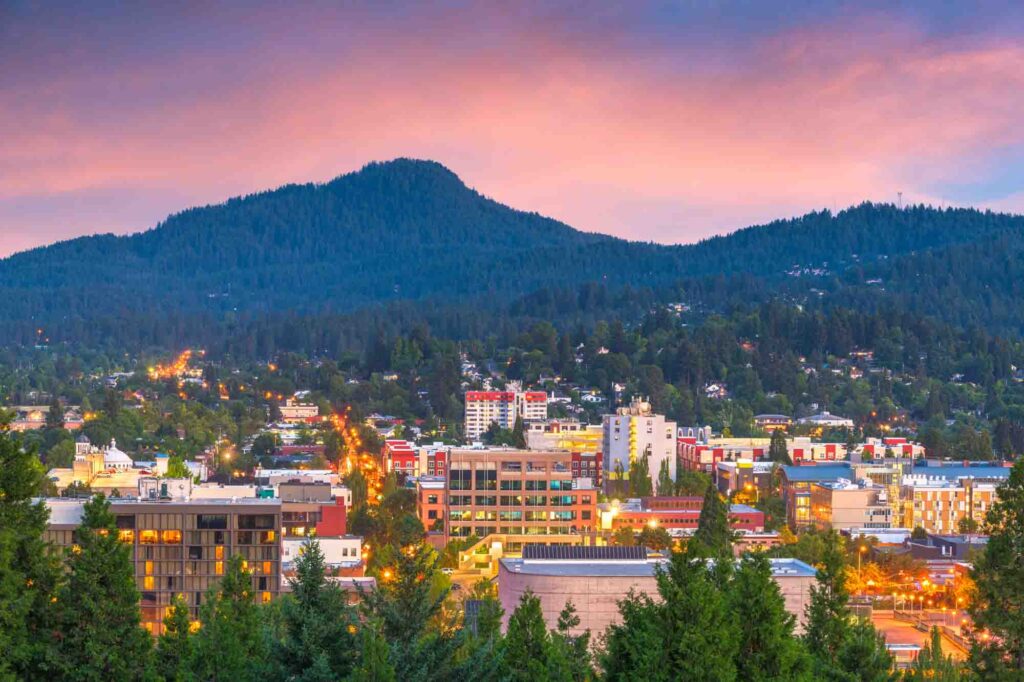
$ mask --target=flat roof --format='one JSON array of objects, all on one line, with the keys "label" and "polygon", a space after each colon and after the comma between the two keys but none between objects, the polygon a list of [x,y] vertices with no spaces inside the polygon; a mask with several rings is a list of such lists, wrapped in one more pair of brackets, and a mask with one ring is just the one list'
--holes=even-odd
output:
[{"label": "flat roof", "polygon": [[852,468],[848,462],[839,464],[789,465],[783,465],[782,469],[789,481],[814,482],[833,480],[840,478],[849,478],[852,474]]},{"label": "flat roof", "polygon": [[[519,558],[501,558],[500,562],[502,567],[509,572],[528,575],[573,577],[650,577],[655,575],[655,567],[668,563],[667,559],[606,561],[596,562],[584,560],[538,561]],[[817,570],[801,560],[789,558],[769,559],[773,577],[789,576],[802,577],[816,577]]]}]

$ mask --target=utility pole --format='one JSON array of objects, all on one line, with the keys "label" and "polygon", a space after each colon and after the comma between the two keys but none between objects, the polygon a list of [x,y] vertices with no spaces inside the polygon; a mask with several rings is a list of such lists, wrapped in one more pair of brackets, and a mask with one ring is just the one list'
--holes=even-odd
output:
[{"label": "utility pole", "polygon": [[902,209],[902,196],[903,192],[902,191],[898,191],[898,207],[901,211]]}]

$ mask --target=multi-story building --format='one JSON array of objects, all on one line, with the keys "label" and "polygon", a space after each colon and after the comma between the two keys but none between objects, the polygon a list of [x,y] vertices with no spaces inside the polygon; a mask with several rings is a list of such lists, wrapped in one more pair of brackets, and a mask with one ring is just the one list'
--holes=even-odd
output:
[{"label": "multi-story building", "polygon": [[[684,536],[690,534],[697,528],[703,504],[703,496],[685,496],[683,497],[648,497],[628,500],[624,503],[599,504],[600,529],[604,531],[613,531],[626,527],[638,532],[647,527],[662,527],[675,536]],[[765,517],[763,512],[747,505],[733,503],[729,510],[730,525],[735,531],[760,532],[764,530]]]},{"label": "multi-story building", "polygon": [[988,511],[997,498],[997,483],[970,478],[952,478],[912,474],[903,478],[901,495],[903,506],[902,524],[910,529],[919,527],[932,534],[949,535],[959,533],[961,520],[966,518],[982,524]]},{"label": "multi-story building", "polygon": [[779,414],[760,414],[754,416],[753,420],[755,428],[765,431],[786,430],[791,426],[793,422],[792,418],[787,415]]},{"label": "multi-story building", "polygon": [[[281,501],[244,497],[233,500],[173,501],[144,501],[133,499],[110,499],[121,540],[131,546],[137,586],[141,594],[142,625],[158,636],[174,595],[184,594],[194,620],[198,619],[199,609],[209,590],[220,580],[229,559],[236,554],[241,556],[252,575],[252,589],[261,601],[268,602],[281,591]],[[81,522],[85,500],[49,499],[50,521],[46,539],[61,547],[72,547],[75,543],[75,532]]]},{"label": "multi-story building", "polygon": [[386,440],[380,452],[386,473],[394,472],[408,476],[415,476],[420,474],[418,464],[419,456],[414,443],[402,440]]},{"label": "multi-story building", "polygon": [[782,495],[786,506],[787,520],[790,527],[795,530],[810,527],[814,522],[811,513],[811,488],[815,483],[834,481],[841,479],[851,480],[855,478],[854,470],[848,462],[807,465],[785,465],[780,468]]},{"label": "multi-story building", "polygon": [[284,405],[279,406],[283,422],[289,423],[298,423],[312,420],[319,416],[319,406],[313,403],[302,403],[293,398],[287,398]]},{"label": "multi-story building", "polygon": [[[733,462],[743,460],[758,461],[765,460],[768,456],[771,438],[712,438],[703,442],[691,437],[680,437],[677,444],[679,464],[684,469],[713,474],[719,462]],[[787,449],[793,463],[818,462],[830,462],[846,460],[845,444],[816,442],[807,437],[786,438]]]},{"label": "multi-story building", "polygon": [[840,479],[836,481],[820,481],[812,483],[810,487],[810,515],[812,524],[821,529],[846,530],[864,528],[884,529],[893,527],[893,510],[886,487],[873,484],[864,479],[856,483],[849,480]]},{"label": "multi-story building", "polygon": [[464,432],[467,440],[472,441],[477,439],[494,423],[505,429],[512,429],[518,417],[525,422],[547,419],[547,393],[540,391],[506,390],[508,391],[468,391],[465,395],[465,425]]},{"label": "multi-story building", "polygon": [[[505,626],[524,593],[530,592],[539,599],[542,613],[548,627],[555,628],[559,614],[569,599],[574,603],[581,622],[571,631],[575,634],[588,630],[594,633],[604,632],[608,626],[622,621],[618,605],[624,595],[632,591],[645,594],[656,601],[660,599],[657,588],[657,567],[665,567],[666,558],[649,558],[644,547],[594,546],[570,547],[539,547],[531,544],[524,548],[522,558],[503,558],[499,560],[498,595],[505,612]],[[810,589],[816,578],[816,569],[796,559],[770,559],[772,577],[778,586],[786,609],[796,618],[796,630],[801,632],[810,598]]]},{"label": "multi-story building", "polygon": [[[561,535],[587,532],[596,527],[597,490],[585,479],[574,480],[572,473],[572,453],[560,451],[545,452],[496,448],[492,449],[451,449],[448,453],[448,470],[442,497],[446,538],[474,535],[481,537],[493,534],[518,535]],[[421,522],[430,529],[435,521],[428,516],[436,508],[430,500],[434,490],[422,482],[419,489]]]},{"label": "multi-story building", "polygon": [[442,476],[420,476],[416,483],[418,515],[425,529],[429,532],[445,532],[446,506],[445,502],[447,492],[446,479]]},{"label": "multi-story building", "polygon": [[772,480],[775,463],[770,461],[753,461],[746,459],[742,459],[734,461],[723,461],[718,463],[716,468],[715,479],[719,492],[730,498],[734,493],[741,492],[751,493],[755,501],[760,497],[768,494],[772,486]]},{"label": "multi-story building", "polygon": [[599,424],[595,425],[583,423],[577,420],[550,419],[543,421],[533,421],[526,424],[526,437],[527,445],[530,449],[543,450],[567,450],[573,452],[595,454],[600,452],[602,447],[603,427]]},{"label": "multi-story building", "polygon": [[[676,479],[677,445],[676,423],[654,413],[649,402],[634,399],[628,407],[619,408],[615,414],[603,416],[603,458],[604,482],[606,488],[621,486],[628,479],[631,468],[639,457],[648,457],[648,464],[652,479],[656,479],[663,462],[667,464],[671,478]],[[617,473],[621,469],[622,481]]]}]

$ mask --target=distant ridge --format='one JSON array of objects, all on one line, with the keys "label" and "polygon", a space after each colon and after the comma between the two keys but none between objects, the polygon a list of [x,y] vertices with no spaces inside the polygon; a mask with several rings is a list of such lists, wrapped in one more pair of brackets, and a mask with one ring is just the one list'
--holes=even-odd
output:
[{"label": "distant ridge", "polygon": [[[1024,317],[1016,284],[1002,276],[1021,274],[1023,218],[975,211],[865,204],[839,213],[820,212],[750,228],[688,246],[663,246],[583,232],[538,214],[514,210],[469,189],[452,171],[433,161],[398,159],[368,166],[323,184],[292,185],[174,214],[153,229],[127,236],[97,235],[58,243],[0,259],[0,345],[32,343],[37,328],[45,325],[55,338],[79,340],[103,332],[113,345],[169,345],[188,335],[187,320],[198,317],[209,327],[262,316],[346,314],[392,304],[485,311],[516,310],[559,295],[566,323],[574,316],[565,294],[590,283],[611,294],[626,287],[666,299],[684,298],[709,310],[739,298],[782,296],[810,304],[823,297],[855,307],[899,304],[964,325],[992,323],[1018,334]],[[612,313],[616,304],[613,296],[600,304]]]}]

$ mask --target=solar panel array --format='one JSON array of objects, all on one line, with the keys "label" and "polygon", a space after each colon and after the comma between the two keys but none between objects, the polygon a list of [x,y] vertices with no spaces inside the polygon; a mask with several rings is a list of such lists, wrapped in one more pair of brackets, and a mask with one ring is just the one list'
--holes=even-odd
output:
[{"label": "solar panel array", "polygon": [[539,560],[547,559],[576,560],[647,560],[647,548],[636,546],[584,546],[527,544],[523,547],[522,556],[524,560],[534,559]]}]

